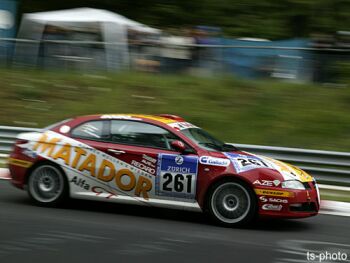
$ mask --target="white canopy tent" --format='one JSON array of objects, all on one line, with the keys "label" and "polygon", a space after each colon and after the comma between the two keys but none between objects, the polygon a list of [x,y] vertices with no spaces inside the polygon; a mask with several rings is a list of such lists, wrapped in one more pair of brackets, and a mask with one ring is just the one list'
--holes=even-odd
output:
[{"label": "white canopy tent", "polygon": [[[128,56],[127,35],[128,29],[149,34],[160,34],[160,30],[147,26],[110,11],[90,8],[78,8],[74,9],[24,14],[22,20],[18,36],[19,39],[42,40],[47,26],[51,26],[82,31],[100,31],[101,39],[104,43],[106,65],[108,69],[116,69],[127,64],[129,60]],[[23,57],[23,53],[28,53],[33,57],[38,57],[39,53],[40,45],[30,45],[30,50],[28,50],[28,44],[18,43],[16,49],[16,58],[18,54]],[[73,39],[78,42],[81,39]]]}]

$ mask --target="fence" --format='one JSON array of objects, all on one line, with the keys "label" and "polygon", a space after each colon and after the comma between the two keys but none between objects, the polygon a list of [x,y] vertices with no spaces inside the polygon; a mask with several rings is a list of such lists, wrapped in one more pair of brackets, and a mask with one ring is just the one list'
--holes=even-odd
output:
[{"label": "fence", "polygon": [[[346,186],[350,186],[350,153],[329,151],[310,150],[294,148],[289,148],[265,146],[238,144],[234,144],[237,148],[250,152],[267,156],[294,164],[305,170],[314,176],[319,183]],[[18,127],[0,126],[0,163],[5,164],[9,153],[11,150],[17,134],[24,132],[39,131],[40,129]]]},{"label": "fence", "polygon": [[159,40],[141,42],[137,44],[130,43],[127,47],[119,43],[92,41],[47,40],[9,39],[0,38],[0,65],[14,67],[36,67],[44,69],[56,69],[84,71],[109,70],[136,70],[166,73],[191,73],[206,76],[217,73],[226,73],[248,78],[274,78],[298,81],[337,82],[342,82],[343,62],[350,63],[350,48],[312,48],[310,40],[264,41],[250,41],[223,39],[221,38],[215,39],[214,44],[182,44],[164,43]]},{"label": "fence", "polygon": [[7,161],[8,156],[11,151],[17,135],[20,133],[27,132],[39,131],[41,129],[28,128],[18,127],[4,126],[0,126],[0,164],[4,165]]}]

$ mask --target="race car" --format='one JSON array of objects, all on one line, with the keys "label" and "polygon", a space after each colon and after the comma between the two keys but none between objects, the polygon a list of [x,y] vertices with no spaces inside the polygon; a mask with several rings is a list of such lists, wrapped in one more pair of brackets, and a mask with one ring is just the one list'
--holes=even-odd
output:
[{"label": "race car", "polygon": [[9,160],[9,168],[12,179],[12,184],[19,188],[27,190],[31,199],[39,205],[48,206],[56,206],[62,204],[68,197],[75,198],[144,205],[205,212],[218,223],[227,226],[234,226],[247,224],[258,217],[301,218],[317,215],[320,205],[319,191],[314,178],[297,167],[266,157],[242,151],[215,138],[207,132],[177,116],[168,114],[152,115],[130,114],[106,114],[76,117],[50,126],[41,131],[19,134]]}]

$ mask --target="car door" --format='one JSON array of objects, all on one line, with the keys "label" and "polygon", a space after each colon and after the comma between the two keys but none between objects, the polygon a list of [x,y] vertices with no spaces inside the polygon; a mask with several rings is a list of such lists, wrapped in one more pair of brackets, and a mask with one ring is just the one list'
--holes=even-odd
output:
[{"label": "car door", "polygon": [[198,166],[198,156],[194,154],[183,155],[171,148],[171,141],[178,140],[182,140],[169,131],[161,127],[148,123],[138,121],[122,120],[110,120],[110,130],[109,143],[105,144],[105,153],[117,159],[120,163],[117,174],[122,170],[126,175],[132,173],[136,181],[141,180],[145,182],[151,183],[151,189],[147,190],[147,195],[141,195],[136,191],[123,192],[126,195],[140,197],[146,199],[180,200],[190,202],[194,202],[195,198]]}]

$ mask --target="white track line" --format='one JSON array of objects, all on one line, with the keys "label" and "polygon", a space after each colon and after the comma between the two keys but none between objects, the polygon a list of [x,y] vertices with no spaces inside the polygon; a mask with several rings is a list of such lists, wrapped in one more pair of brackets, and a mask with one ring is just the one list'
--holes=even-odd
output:
[{"label": "white track line", "polygon": [[325,201],[321,201],[321,209],[320,213],[325,214],[343,216],[350,216],[350,203],[346,202],[333,201],[323,200]]}]

